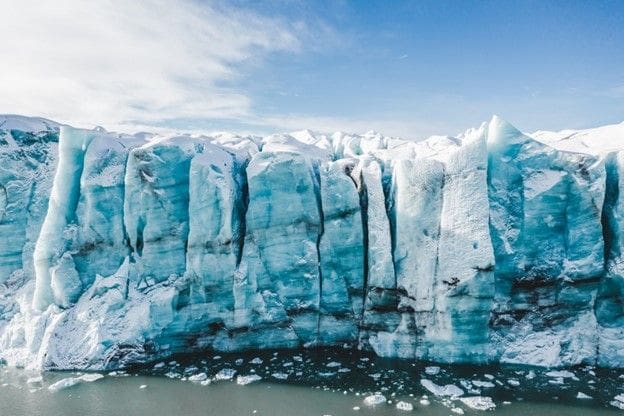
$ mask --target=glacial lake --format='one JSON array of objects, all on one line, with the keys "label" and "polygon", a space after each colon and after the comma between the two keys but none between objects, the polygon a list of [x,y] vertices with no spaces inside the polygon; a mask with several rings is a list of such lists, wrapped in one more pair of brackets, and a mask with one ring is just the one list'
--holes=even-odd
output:
[{"label": "glacial lake", "polygon": [[[77,372],[46,372],[41,374],[14,368],[0,367],[0,416],[142,415],[159,416],[184,415],[237,416],[252,415],[275,416],[410,415],[476,415],[493,413],[503,415],[601,415],[622,413],[617,407],[624,407],[624,391],[624,372],[583,367],[561,370],[506,366],[442,366],[398,360],[379,359],[369,354],[350,351],[317,350],[313,351],[284,351],[212,356],[181,356],[140,368],[119,372],[87,373]],[[404,408],[413,407],[412,411],[396,409],[399,401]],[[484,412],[473,407],[492,407],[496,407]],[[464,392],[461,397],[448,396],[460,391]]]}]

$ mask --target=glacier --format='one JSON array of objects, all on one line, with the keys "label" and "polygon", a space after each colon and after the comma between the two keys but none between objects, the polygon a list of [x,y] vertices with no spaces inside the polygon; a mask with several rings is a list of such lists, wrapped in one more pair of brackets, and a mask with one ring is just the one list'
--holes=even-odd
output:
[{"label": "glacier", "polygon": [[159,360],[180,352],[329,347],[368,349],[380,356],[448,363],[508,363],[555,367],[581,364],[624,368],[624,196],[624,124],[574,131],[523,133],[498,117],[455,137],[437,136],[416,143],[371,132],[358,136],[340,132],[329,135],[305,131],[261,137],[221,133],[208,136],[188,135],[123,134],[75,128],[39,118],[0,115],[0,359],[10,365],[38,369],[110,369]]}]

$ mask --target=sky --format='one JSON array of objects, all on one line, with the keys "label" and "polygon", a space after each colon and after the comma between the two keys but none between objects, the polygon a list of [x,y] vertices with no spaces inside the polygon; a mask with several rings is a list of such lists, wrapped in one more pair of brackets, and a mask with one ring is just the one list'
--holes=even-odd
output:
[{"label": "sky", "polygon": [[131,132],[140,130],[206,132],[227,130],[263,134],[307,128],[325,133],[340,130],[359,133],[371,130],[417,140],[433,134],[456,134],[497,114],[524,131],[585,128],[624,121],[624,1],[470,1],[409,1],[271,0],[261,1],[145,0],[104,0],[95,2],[76,0],[1,0],[0,45],[4,62],[0,67],[0,113],[40,116],[81,127],[100,125],[108,129]]}]

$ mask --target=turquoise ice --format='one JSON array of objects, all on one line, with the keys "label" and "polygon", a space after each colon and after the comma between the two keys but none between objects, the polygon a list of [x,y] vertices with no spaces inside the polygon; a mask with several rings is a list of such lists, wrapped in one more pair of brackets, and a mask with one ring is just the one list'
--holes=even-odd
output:
[{"label": "turquoise ice", "polygon": [[194,136],[125,135],[96,130],[76,129],[39,119],[4,117],[0,126],[0,283],[0,357],[10,364],[38,368],[113,368],[162,358],[180,352],[332,346],[369,349],[381,356],[469,363],[503,362],[550,366],[585,364],[624,368],[624,273],[621,266],[624,244],[623,160],[622,125],[577,132],[524,134],[497,117],[456,137],[435,136],[418,143],[373,133],[320,135],[307,131],[264,137],[232,135]]}]

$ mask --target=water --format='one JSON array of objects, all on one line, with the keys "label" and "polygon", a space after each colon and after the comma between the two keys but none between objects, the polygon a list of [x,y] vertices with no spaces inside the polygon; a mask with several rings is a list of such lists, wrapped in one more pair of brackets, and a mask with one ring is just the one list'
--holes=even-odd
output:
[{"label": "water", "polygon": [[[233,416],[252,415],[279,416],[404,415],[411,414],[428,415],[483,414],[483,410],[473,410],[456,398],[437,397],[422,386],[421,380],[426,379],[440,386],[451,384],[464,391],[464,396],[489,396],[496,405],[494,413],[502,415],[597,415],[622,413],[615,406],[624,404],[613,398],[624,391],[624,372],[582,367],[559,373],[523,367],[435,366],[398,360],[379,359],[366,354],[321,350],[302,352],[283,351],[213,357],[179,356],[169,361],[123,372],[102,373],[105,377],[92,382],[82,381],[73,386],[56,391],[49,390],[49,386],[68,377],[79,377],[85,373],[59,372],[38,374],[18,369],[0,368],[0,416],[111,415],[198,415]],[[364,398],[374,393],[383,394],[388,401],[371,408],[364,403]],[[262,380],[245,385],[237,385],[237,375],[258,375]],[[413,404],[413,412],[400,411],[394,406],[400,401]],[[593,398],[577,399],[579,391]],[[237,371],[232,379],[226,380],[233,372]],[[428,399],[429,405],[420,403]]]}]

